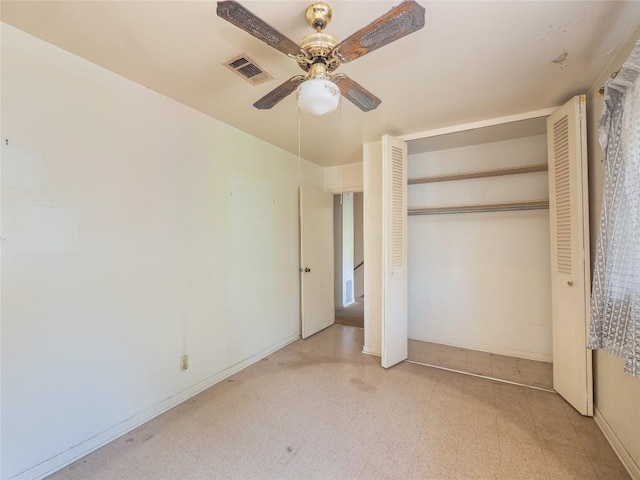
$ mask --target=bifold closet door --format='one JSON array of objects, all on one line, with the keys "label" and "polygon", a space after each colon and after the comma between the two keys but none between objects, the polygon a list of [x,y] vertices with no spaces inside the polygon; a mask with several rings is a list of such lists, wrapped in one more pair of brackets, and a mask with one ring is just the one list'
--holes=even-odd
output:
[{"label": "bifold closet door", "polygon": [[388,368],[406,359],[408,354],[407,270],[407,204],[406,200],[407,178],[407,143],[385,134],[382,140],[382,206],[383,284],[382,331],[382,366]]},{"label": "bifold closet door", "polygon": [[553,377],[554,389],[582,414],[593,416],[592,352],[587,348],[589,323],[590,269],[588,217],[585,95],[575,97],[548,118],[547,127],[549,166],[549,197],[551,244],[552,327],[553,337]]}]

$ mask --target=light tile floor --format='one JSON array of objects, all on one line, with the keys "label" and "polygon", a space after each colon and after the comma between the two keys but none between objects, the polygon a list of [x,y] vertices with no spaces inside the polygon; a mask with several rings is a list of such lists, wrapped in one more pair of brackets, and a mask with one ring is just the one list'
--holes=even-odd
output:
[{"label": "light tile floor", "polygon": [[461,348],[414,340],[409,340],[409,360],[427,364],[485,376],[546,389],[553,389],[553,372],[551,363],[543,362]]},{"label": "light tile floor", "polygon": [[407,363],[383,370],[377,358],[362,354],[363,329],[335,325],[306,340],[297,341],[51,476],[50,480],[96,480],[305,479],[581,479],[625,480],[629,477],[592,419],[581,417],[556,394]]}]

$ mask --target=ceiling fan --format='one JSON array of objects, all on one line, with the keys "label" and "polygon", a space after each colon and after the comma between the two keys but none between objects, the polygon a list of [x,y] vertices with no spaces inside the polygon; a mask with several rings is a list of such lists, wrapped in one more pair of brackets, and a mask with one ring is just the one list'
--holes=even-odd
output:
[{"label": "ceiling fan", "polygon": [[[311,4],[306,10],[306,21],[315,31],[296,43],[272,27],[235,0],[217,1],[217,15],[292,58],[296,61],[305,74],[292,77],[253,104],[255,108],[262,109],[270,109],[298,88],[298,105],[303,109],[319,115],[333,111],[337,106],[341,94],[364,112],[374,110],[382,101],[346,75],[333,73],[341,64],[350,62],[422,28],[425,22],[425,9],[414,0],[406,0],[341,42],[331,35],[322,32],[332,19],[332,9],[328,4],[321,2]],[[308,106],[304,101],[303,95],[321,99],[320,103]]]}]

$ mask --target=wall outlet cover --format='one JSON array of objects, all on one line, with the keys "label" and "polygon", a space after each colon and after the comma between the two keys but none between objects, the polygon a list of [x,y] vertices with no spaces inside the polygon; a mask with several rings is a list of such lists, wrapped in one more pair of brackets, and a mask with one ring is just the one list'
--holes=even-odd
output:
[{"label": "wall outlet cover", "polygon": [[180,370],[183,371],[187,370],[189,367],[189,356],[187,355],[182,355],[180,359]]}]

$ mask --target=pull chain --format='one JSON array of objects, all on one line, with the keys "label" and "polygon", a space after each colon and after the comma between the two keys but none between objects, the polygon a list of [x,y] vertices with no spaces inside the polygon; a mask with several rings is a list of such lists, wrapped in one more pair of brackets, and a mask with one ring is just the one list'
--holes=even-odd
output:
[{"label": "pull chain", "polygon": [[298,110],[298,186],[300,190],[301,184],[301,113],[299,107]]},{"label": "pull chain", "polygon": [[344,195],[343,188],[343,167],[344,166],[340,165],[340,203],[342,206],[343,202],[343,193]]}]

